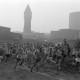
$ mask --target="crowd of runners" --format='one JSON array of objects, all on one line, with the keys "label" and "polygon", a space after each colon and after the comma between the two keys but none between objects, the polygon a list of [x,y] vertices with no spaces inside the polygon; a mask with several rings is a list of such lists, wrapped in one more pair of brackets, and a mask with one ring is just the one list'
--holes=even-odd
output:
[{"label": "crowd of runners", "polygon": [[69,44],[68,44],[66,39],[65,38],[61,44],[59,44],[55,45],[53,42],[49,42],[45,41],[44,42],[34,41],[32,40],[31,42],[30,40],[26,41],[14,40],[16,41],[6,42],[7,43],[1,42],[0,45],[0,62],[2,62],[7,63],[7,62],[15,60],[15,65],[13,69],[15,72],[16,67],[22,66],[24,64],[29,68],[30,68],[31,73],[33,69],[36,68],[36,72],[37,71],[46,64],[48,64],[53,67],[54,66],[56,66],[59,71],[63,69],[64,67],[71,68],[69,67],[74,68],[79,72],[80,72],[80,49],[75,48],[73,49],[70,48]]}]

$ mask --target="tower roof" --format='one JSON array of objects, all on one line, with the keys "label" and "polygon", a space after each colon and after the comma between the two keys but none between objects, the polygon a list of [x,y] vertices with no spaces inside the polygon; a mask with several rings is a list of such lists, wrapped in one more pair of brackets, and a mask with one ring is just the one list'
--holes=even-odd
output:
[{"label": "tower roof", "polygon": [[26,8],[24,13],[32,13],[30,8],[29,3]]}]

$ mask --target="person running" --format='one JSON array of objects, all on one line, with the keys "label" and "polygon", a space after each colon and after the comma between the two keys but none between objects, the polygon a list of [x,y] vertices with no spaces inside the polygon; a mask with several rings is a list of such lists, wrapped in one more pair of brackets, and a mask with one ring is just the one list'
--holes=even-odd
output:
[{"label": "person running", "polygon": [[0,63],[4,57],[4,52],[5,52],[2,46],[0,44]]},{"label": "person running", "polygon": [[4,46],[5,54],[5,61],[7,64],[8,59],[9,61],[10,56],[10,52],[6,43],[5,44],[5,48]]}]

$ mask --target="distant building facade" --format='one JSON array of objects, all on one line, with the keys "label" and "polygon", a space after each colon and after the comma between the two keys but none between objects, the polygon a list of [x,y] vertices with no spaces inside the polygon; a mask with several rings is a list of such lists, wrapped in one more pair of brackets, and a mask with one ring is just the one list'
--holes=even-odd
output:
[{"label": "distant building facade", "polygon": [[18,38],[18,39],[22,39],[22,34],[16,33],[10,31],[11,29],[6,27],[0,26],[0,40],[12,40]]},{"label": "distant building facade", "polygon": [[36,32],[31,31],[31,24],[32,16],[32,12],[29,5],[27,5],[27,7],[24,12],[24,24],[23,35],[23,39],[38,39],[38,33],[34,33]]},{"label": "distant building facade", "polygon": [[62,29],[58,31],[52,31],[51,34],[51,39],[66,39],[71,40],[80,39],[80,12],[72,12],[71,14],[70,12],[69,19],[69,29]]},{"label": "distant building facade", "polygon": [[63,39],[61,40],[65,39],[70,40],[75,40],[80,38],[79,35],[80,31],[79,30],[67,29],[62,29],[58,31],[51,31],[51,39],[61,39],[59,40]]},{"label": "distant building facade", "polygon": [[27,7],[24,12],[24,23],[23,36],[24,39],[32,39],[33,37],[33,35],[31,31],[31,25],[32,13],[29,5],[27,5]]},{"label": "distant building facade", "polygon": [[50,35],[46,35],[43,33],[38,33],[40,34],[31,31],[31,27],[32,13],[29,5],[28,4],[26,10],[25,8],[24,17],[24,25],[23,34],[22,34],[24,39],[44,39],[42,40],[49,39],[47,40],[54,39],[63,39],[61,40],[66,39],[71,40],[80,39],[80,12],[76,12],[70,13],[69,18],[69,29],[62,29],[58,31],[51,31],[51,34]]},{"label": "distant building facade", "polygon": [[71,14],[70,12],[69,19],[69,28],[72,29],[76,30],[80,30],[80,12],[72,12]]},{"label": "distant building facade", "polygon": [[29,5],[28,4],[26,10],[25,8],[24,17],[24,31],[22,32],[27,33],[31,33],[31,25],[32,13]]}]

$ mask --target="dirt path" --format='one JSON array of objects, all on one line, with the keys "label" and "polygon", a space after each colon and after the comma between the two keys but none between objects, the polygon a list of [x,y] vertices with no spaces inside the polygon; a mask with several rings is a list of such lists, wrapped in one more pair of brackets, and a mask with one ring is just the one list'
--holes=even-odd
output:
[{"label": "dirt path", "polygon": [[47,70],[47,72],[42,71],[40,72],[35,72],[37,71],[30,72],[28,67],[27,69],[27,67],[23,65],[22,67],[16,69],[16,71],[13,71],[14,64],[13,63],[3,64],[5,63],[0,63],[0,80],[80,80],[80,78],[75,77],[77,78],[75,78],[71,76],[64,74],[60,72],[60,73],[55,71],[49,70]]}]

